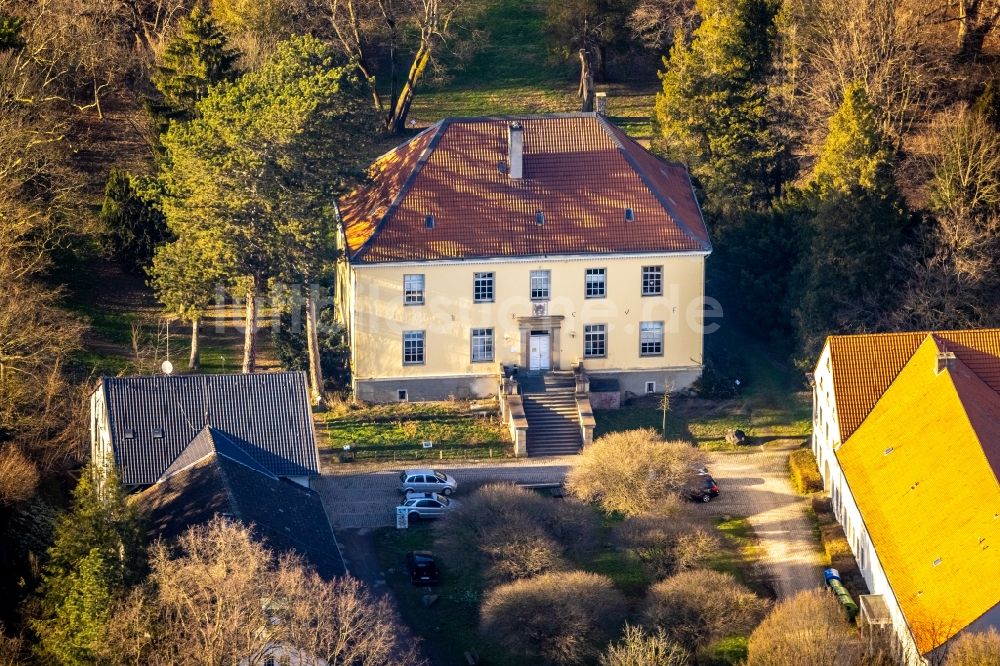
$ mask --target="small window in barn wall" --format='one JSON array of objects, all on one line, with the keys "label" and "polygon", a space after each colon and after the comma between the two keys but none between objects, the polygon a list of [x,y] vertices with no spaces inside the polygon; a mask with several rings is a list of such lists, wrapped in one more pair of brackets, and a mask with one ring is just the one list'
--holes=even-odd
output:
[{"label": "small window in barn wall", "polygon": [[404,277],[404,305],[420,305],[424,304],[424,289],[425,279],[423,274],[406,274]]}]

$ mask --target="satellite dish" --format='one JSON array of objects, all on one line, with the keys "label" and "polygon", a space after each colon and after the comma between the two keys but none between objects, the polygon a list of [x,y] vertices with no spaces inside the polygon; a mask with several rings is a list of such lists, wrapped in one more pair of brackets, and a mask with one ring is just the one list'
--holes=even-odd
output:
[{"label": "satellite dish", "polygon": [[169,360],[165,360],[161,365],[162,372],[166,375],[171,375],[173,371],[173,365]]}]

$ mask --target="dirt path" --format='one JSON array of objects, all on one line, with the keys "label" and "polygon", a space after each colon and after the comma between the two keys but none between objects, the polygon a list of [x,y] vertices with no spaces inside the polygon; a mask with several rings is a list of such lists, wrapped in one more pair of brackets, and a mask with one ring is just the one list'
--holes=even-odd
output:
[{"label": "dirt path", "polygon": [[720,487],[720,497],[711,503],[709,510],[716,515],[746,516],[766,552],[761,564],[779,599],[787,598],[803,590],[822,586],[823,567],[813,526],[806,513],[807,499],[796,494],[788,478],[787,465],[788,455],[800,444],[799,440],[776,443],[761,451],[731,454],[717,453],[711,455],[710,468]]}]

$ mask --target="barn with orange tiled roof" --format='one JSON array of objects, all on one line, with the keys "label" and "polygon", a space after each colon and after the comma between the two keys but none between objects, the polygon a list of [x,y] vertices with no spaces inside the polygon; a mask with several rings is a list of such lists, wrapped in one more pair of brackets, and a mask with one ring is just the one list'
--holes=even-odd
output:
[{"label": "barn with orange tiled roof", "polygon": [[829,337],[814,374],[814,426],[813,449],[832,502],[874,600],[870,608],[885,608],[886,617],[868,620],[893,624],[907,653],[908,663],[918,664],[941,655],[959,633],[1000,627],[1000,454],[1000,329],[896,333]]}]

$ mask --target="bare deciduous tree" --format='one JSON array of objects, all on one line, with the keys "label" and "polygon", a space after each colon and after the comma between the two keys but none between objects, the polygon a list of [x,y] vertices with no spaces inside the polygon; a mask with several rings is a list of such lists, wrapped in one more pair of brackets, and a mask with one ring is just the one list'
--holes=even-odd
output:
[{"label": "bare deciduous tree", "polygon": [[976,666],[1000,663],[1000,634],[994,628],[988,631],[980,633],[965,633],[956,638],[953,645],[948,649],[947,657],[944,662],[945,666]]},{"label": "bare deciduous tree", "polygon": [[916,246],[910,248],[901,259],[911,273],[899,306],[893,315],[892,325],[913,328],[979,327],[994,325],[998,320],[1000,275],[1000,137],[982,113],[960,106],[939,115],[930,126],[923,151],[927,165],[927,196],[933,217],[925,226]]},{"label": "bare deciduous tree", "polygon": [[647,626],[663,629],[669,637],[693,651],[725,636],[748,634],[762,620],[769,603],[741,584],[731,575],[711,570],[693,570],[677,574],[658,583],[650,589],[644,614],[644,621]]},{"label": "bare deciduous tree", "polygon": [[623,621],[626,607],[624,598],[607,577],[583,572],[545,574],[495,588],[486,595],[481,608],[481,629],[516,655],[540,656],[547,662],[558,664],[576,664],[596,656],[600,647],[616,634]]},{"label": "bare deciduous tree", "polygon": [[219,518],[206,525],[192,527],[179,540],[177,554],[162,542],[152,548],[148,585],[135,591],[116,614],[104,659],[111,664],[127,664],[228,666],[235,663],[258,666],[268,657],[290,656],[301,665],[374,666],[394,664],[413,665],[421,663],[412,646],[401,643],[401,630],[386,599],[373,597],[357,580],[348,577],[324,581],[293,556],[276,556],[241,525]]},{"label": "bare deciduous tree", "polygon": [[24,663],[24,659],[25,641],[19,636],[10,636],[4,633],[2,624],[0,626],[0,666],[17,666]]},{"label": "bare deciduous tree", "polygon": [[567,568],[569,555],[578,556],[588,553],[596,540],[595,516],[590,508],[575,501],[556,503],[528,490],[509,484],[491,484],[481,488],[465,500],[461,506],[438,524],[436,539],[438,551],[451,567],[479,575],[496,584]]},{"label": "bare deciduous tree", "polygon": [[656,432],[649,428],[605,435],[585,450],[567,476],[566,486],[571,493],[585,502],[598,503],[606,512],[617,512],[627,515],[637,515],[649,512],[668,513],[674,509],[695,469],[703,465],[704,455],[686,442],[662,442]]},{"label": "bare deciduous tree", "polygon": [[701,566],[718,550],[719,540],[715,535],[703,526],[681,516],[668,516],[653,514],[629,517],[613,529],[613,539],[622,548],[636,557],[653,577],[659,579]]},{"label": "bare deciduous tree", "polygon": [[600,666],[686,666],[691,663],[691,656],[682,646],[669,640],[661,629],[654,634],[647,634],[640,626],[626,625],[621,641],[610,645],[600,658]]},{"label": "bare deciduous tree", "polygon": [[666,53],[669,49],[678,33],[685,37],[691,33],[697,19],[693,0],[638,0],[628,16],[626,23],[633,35],[647,47],[661,53]]},{"label": "bare deciduous tree", "polygon": [[[375,109],[381,116],[388,131],[398,133],[404,128],[417,89],[444,50],[448,47],[457,53],[469,48],[471,40],[459,36],[459,32],[471,32],[465,22],[485,4],[485,0],[327,0],[330,26],[343,53],[357,63],[360,74],[368,83]],[[383,74],[378,67],[384,58],[389,71]]]},{"label": "bare deciduous tree", "polygon": [[923,18],[913,8],[894,0],[866,0],[850,3],[833,0],[796,0],[787,4],[779,18],[781,51],[780,66],[786,85],[784,103],[806,132],[805,143],[814,146],[820,145],[825,126],[813,119],[831,117],[840,106],[847,88],[854,82],[861,81],[868,98],[881,112],[881,129],[899,147],[908,131],[923,118],[933,103],[945,62],[933,45],[921,40]]},{"label": "bare deciduous tree", "polygon": [[852,631],[834,597],[824,590],[810,590],[778,604],[750,636],[747,666],[824,666],[845,663],[854,663],[857,653],[857,645]]}]

